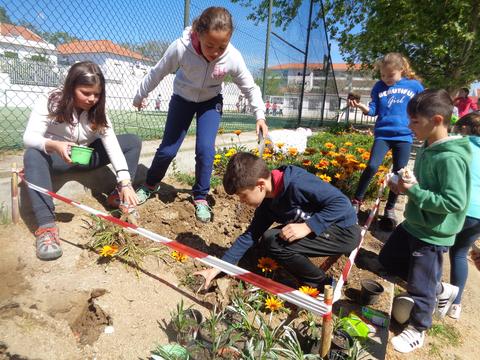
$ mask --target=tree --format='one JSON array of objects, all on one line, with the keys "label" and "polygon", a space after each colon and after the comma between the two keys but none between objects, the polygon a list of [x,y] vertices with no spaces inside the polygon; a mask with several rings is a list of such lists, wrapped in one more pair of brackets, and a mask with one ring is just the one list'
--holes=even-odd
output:
[{"label": "tree", "polygon": [[[445,88],[452,93],[456,89],[469,84],[480,77],[480,24],[480,0],[427,1],[411,0],[324,0],[326,24],[330,36],[337,41],[343,58],[348,64],[361,63],[366,67],[371,68],[379,57],[386,53],[394,51],[402,53],[410,59],[413,67],[424,80],[425,86]],[[297,16],[302,0],[286,0],[276,2],[277,7],[273,13],[274,25],[286,27]],[[257,22],[266,20],[268,6],[268,0],[263,0],[249,17]],[[322,25],[322,13],[317,13],[312,26],[317,27]],[[246,5],[252,0],[231,0]],[[317,4],[321,0],[314,0]]]},{"label": "tree", "polygon": [[[276,74],[270,70],[267,70],[266,74],[266,78],[265,95],[283,95],[286,85],[286,79],[284,79],[278,74]],[[260,77],[255,79],[255,82],[261,89],[263,84],[263,78]]]},{"label": "tree", "polygon": [[66,32],[62,31],[58,31],[53,33],[47,32],[41,32],[39,35],[46,41],[57,46],[61,44],[64,44],[80,40],[76,37],[71,35]]},{"label": "tree", "polygon": [[170,43],[162,41],[151,40],[143,43],[137,44],[125,43],[121,43],[120,45],[131,50],[141,54],[144,57],[150,59],[154,63],[161,59],[161,58],[167,49]]},{"label": "tree", "polygon": [[11,24],[12,22],[10,18],[7,13],[6,9],[5,8],[0,6],[0,23],[4,23]]}]

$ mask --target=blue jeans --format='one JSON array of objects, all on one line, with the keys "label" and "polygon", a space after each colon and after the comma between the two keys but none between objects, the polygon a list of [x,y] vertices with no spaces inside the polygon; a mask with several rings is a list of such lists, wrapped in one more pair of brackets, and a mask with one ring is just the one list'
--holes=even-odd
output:
[{"label": "blue jeans", "polygon": [[437,294],[441,291],[441,281],[443,261],[443,255],[448,249],[448,247],[431,244],[424,242],[413,236],[404,229],[401,223],[393,232],[380,252],[379,256],[379,260],[383,267],[393,274],[399,276],[408,282],[407,289],[409,294],[414,300],[414,304],[410,318],[410,324],[420,331],[426,330],[430,328],[432,323],[432,314],[435,307]]},{"label": "blue jeans", "polygon": [[457,234],[454,245],[450,249],[449,254],[451,266],[450,277],[451,284],[459,287],[459,292],[453,304],[460,304],[462,295],[468,275],[468,267],[467,256],[471,246],[480,235],[480,219],[467,216],[462,230]]},{"label": "blue jeans", "polygon": [[[51,177],[52,173],[63,173],[74,170],[91,170],[109,164],[110,160],[100,138],[88,145],[94,149],[91,160],[89,165],[73,165],[65,163],[57,153],[47,154],[42,151],[32,148],[25,149],[24,160],[25,177],[27,181],[44,188],[48,190],[52,190],[52,182]],[[29,188],[28,193],[34,215],[38,226],[40,226],[55,222],[54,205],[52,198]],[[117,136],[119,144],[126,159],[131,179],[134,181],[139,159],[142,144],[140,139],[135,135],[127,134]]]},{"label": "blue jeans", "polygon": [[[393,171],[395,173],[408,164],[412,144],[408,142],[402,141],[385,140],[381,139],[375,139],[370,154],[370,158],[367,165],[360,178],[358,186],[354,198],[362,201],[371,180],[376,173],[384,158],[389,149],[392,149]],[[398,195],[391,191],[390,190],[385,209],[393,209],[397,200]]]},{"label": "blue jeans", "polygon": [[196,163],[195,168],[195,176],[196,180],[193,189],[193,196],[195,200],[205,199],[210,188],[210,180],[213,167],[213,163],[215,152],[215,141],[222,113],[223,99],[222,95],[219,95],[214,98],[204,102],[197,103],[188,101],[177,95],[173,95],[170,101],[166,124],[162,142],[157,150],[151,165],[147,173],[146,183],[150,186],[154,186],[162,180],[171,162],[176,155],[186,135],[195,114],[197,115],[195,159]]}]

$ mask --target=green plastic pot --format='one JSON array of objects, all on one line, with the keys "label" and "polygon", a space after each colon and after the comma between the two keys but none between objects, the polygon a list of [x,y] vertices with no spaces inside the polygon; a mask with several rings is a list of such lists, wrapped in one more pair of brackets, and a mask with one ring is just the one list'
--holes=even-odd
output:
[{"label": "green plastic pot", "polygon": [[88,165],[90,162],[91,157],[93,152],[93,148],[82,146],[72,146],[71,149],[71,159],[73,163],[83,165]]}]

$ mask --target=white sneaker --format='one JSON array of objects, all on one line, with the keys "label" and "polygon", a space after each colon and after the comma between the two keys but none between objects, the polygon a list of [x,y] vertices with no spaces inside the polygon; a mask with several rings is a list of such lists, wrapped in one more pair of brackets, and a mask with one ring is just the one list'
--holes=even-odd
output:
[{"label": "white sneaker", "polygon": [[407,353],[412,351],[423,346],[425,337],[425,331],[419,331],[412,326],[408,326],[408,327],[404,329],[402,333],[392,338],[391,342],[395,350],[403,353]]},{"label": "white sneaker", "polygon": [[449,311],[448,312],[448,316],[454,319],[458,319],[460,318],[461,308],[461,304],[452,304],[452,305]]},{"label": "white sneaker", "polygon": [[459,289],[458,287],[451,284],[442,282],[443,291],[437,296],[437,301],[435,310],[434,314],[438,319],[444,318],[447,313],[452,305],[457,296]]}]

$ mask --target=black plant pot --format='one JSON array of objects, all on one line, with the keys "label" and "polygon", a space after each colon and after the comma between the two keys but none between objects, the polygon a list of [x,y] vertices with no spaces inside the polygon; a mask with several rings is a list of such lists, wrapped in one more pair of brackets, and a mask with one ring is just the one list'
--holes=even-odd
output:
[{"label": "black plant pot", "polygon": [[366,279],[361,281],[360,302],[364,305],[371,305],[377,302],[379,297],[384,291],[384,289],[382,285],[375,281],[370,279]]}]

